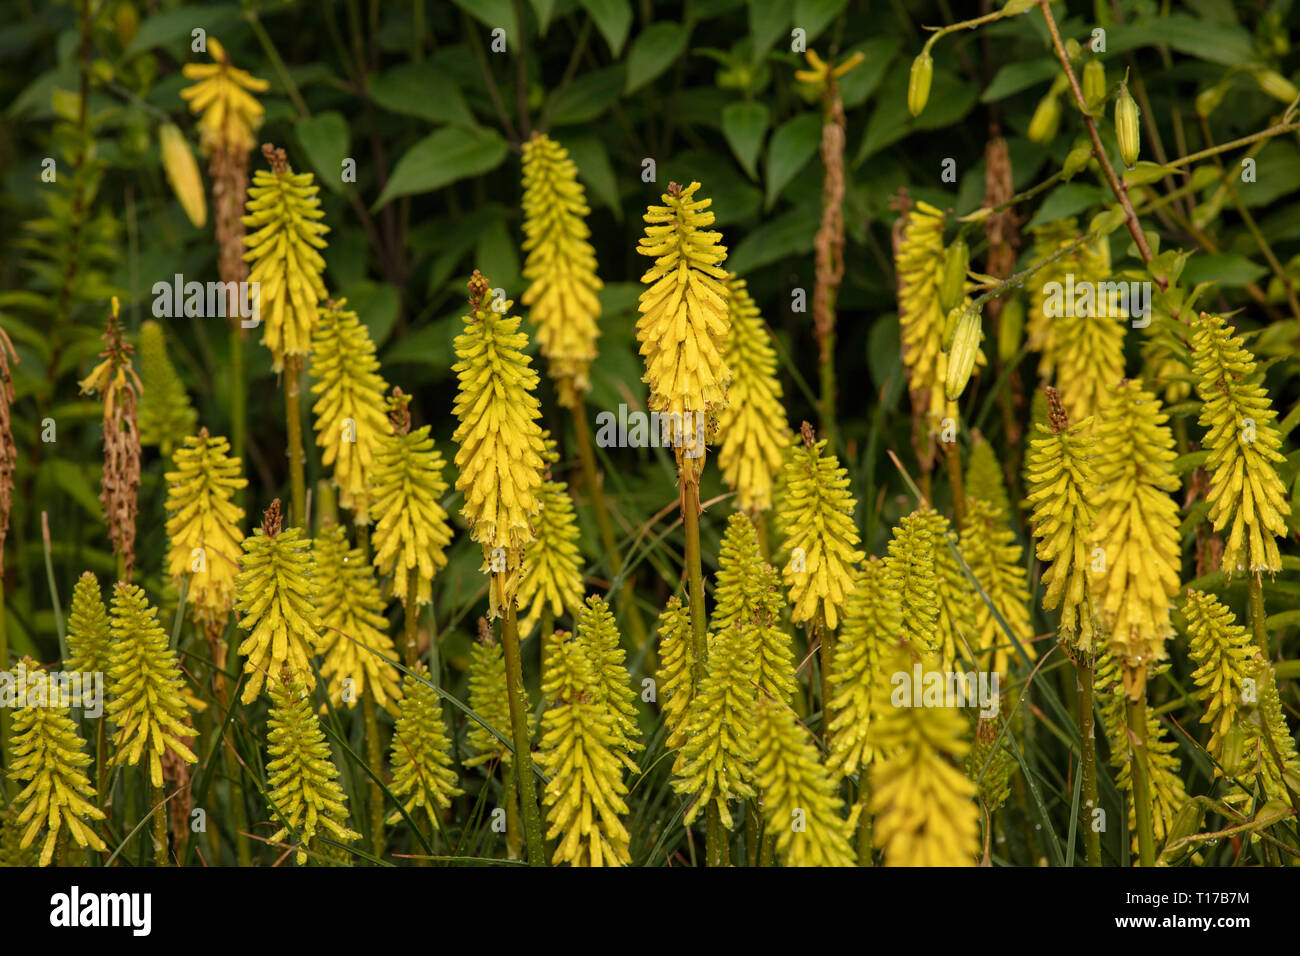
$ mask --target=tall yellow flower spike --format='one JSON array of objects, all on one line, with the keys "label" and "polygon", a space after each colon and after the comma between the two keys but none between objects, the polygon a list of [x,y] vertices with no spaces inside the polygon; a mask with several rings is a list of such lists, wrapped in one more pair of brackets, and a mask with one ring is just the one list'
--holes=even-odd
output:
[{"label": "tall yellow flower spike", "polygon": [[866,555],[858,549],[860,538],[852,516],[856,504],[849,490],[849,475],[834,455],[826,452],[826,438],[816,442],[811,426],[805,421],[800,437],[795,438],[791,457],[786,460],[778,493],[777,523],[783,535],[783,554],[787,557],[782,573],[789,590],[792,607],[791,620],[795,623],[820,621],[832,631],[837,627],[852,585],[855,567]]},{"label": "tall yellow flower spike", "polygon": [[901,609],[901,639],[914,655],[928,662],[938,663],[942,647],[940,632],[939,591],[934,550],[944,544],[934,540],[935,524],[927,518],[924,509],[918,509],[900,520],[891,533],[886,563]]},{"label": "tall yellow flower spike", "polygon": [[239,526],[245,512],[232,501],[237,490],[246,487],[248,481],[240,476],[240,459],[230,458],[227,438],[210,436],[205,427],[198,435],[187,438],[173,456],[174,470],[164,474],[168,485],[166,528],[170,542],[166,569],[175,583],[188,576],[186,599],[194,619],[209,629],[220,629],[235,602],[235,586],[244,535]]},{"label": "tall yellow flower spike", "polygon": [[484,548],[485,569],[491,573],[490,617],[500,617],[516,596],[523,550],[534,538],[533,523],[542,507],[539,498],[545,454],[544,434],[537,422],[540,412],[536,391],[539,378],[524,350],[528,336],[519,330],[520,318],[509,316],[510,302],[493,302],[489,281],[476,270],[470,281],[469,314],[464,317],[465,327],[453,344],[459,361],[452,367],[460,381],[454,411],[459,423],[452,438],[460,446],[454,459],[458,470],[455,488],[466,496],[461,513],[470,526],[470,536]]},{"label": "tall yellow flower spike", "polygon": [[967,598],[973,609],[974,639],[970,640],[982,663],[1007,679],[1009,662],[1016,657],[1013,635],[1031,661],[1037,657],[1033,644],[1034,632],[1030,619],[1030,594],[1020,545],[995,505],[982,499],[970,498],[961,534],[960,551],[970,570],[1010,631],[1009,636],[985,601],[976,594]]},{"label": "tall yellow flower spike", "polygon": [[530,317],[537,327],[536,337],[557,389],[557,400],[562,406],[577,410],[590,386],[589,366],[596,357],[597,321],[602,311],[596,292],[604,286],[596,274],[596,259],[585,217],[590,214],[582,184],[577,179],[577,168],[566,149],[544,134],[535,131],[522,148],[525,263],[522,276],[531,283],[521,298],[521,304],[531,309]]},{"label": "tall yellow flower spike", "polygon": [[681,729],[685,713],[691,698],[692,676],[694,663],[693,640],[689,610],[677,596],[673,595],[669,599],[659,618],[656,628],[659,638],[659,694],[668,734],[666,745],[670,749],[680,746],[684,738]]},{"label": "tall yellow flower spike", "polygon": [[855,856],[850,841],[851,825],[842,815],[842,802],[838,794],[835,780],[819,760],[817,748],[788,705],[761,694],[757,704],[755,767],[756,783],[762,795],[763,814],[775,838],[777,854],[784,864],[791,867],[854,866]]},{"label": "tall yellow flower spike", "polygon": [[646,233],[637,245],[637,253],[654,259],[654,264],[640,279],[649,287],[640,294],[637,333],[647,370],[644,380],[650,387],[650,410],[681,417],[683,443],[687,447],[699,447],[695,432],[701,416],[720,411],[727,404],[727,387],[732,376],[723,355],[729,326],[725,268],[726,249],[719,244],[721,233],[706,230],[714,222],[714,213],[707,210],[713,200],[694,198],[701,185],[693,181],[687,188],[671,182],[663,197],[664,206],[650,205],[645,213]]},{"label": "tall yellow flower spike", "polygon": [[983,603],[958,564],[950,544],[953,539],[953,529],[948,519],[924,503],[913,512],[913,521],[926,529],[925,535],[929,541],[929,556],[933,563],[938,612],[936,621],[937,627],[934,644],[945,666],[954,664],[968,656],[968,645],[975,650],[973,638],[977,630],[978,605]]},{"label": "tall yellow flower spike", "polygon": [[1050,565],[1041,577],[1047,589],[1042,602],[1045,611],[1060,607],[1059,632],[1068,645],[1084,654],[1094,651],[1095,611],[1088,574],[1093,561],[1092,541],[1099,496],[1089,419],[1070,425],[1058,393],[1049,386],[1047,390],[1050,427],[1036,426],[1042,437],[1033,440],[1026,464],[1029,503],[1033,506],[1032,523],[1034,537],[1038,538],[1037,557]]},{"label": "tall yellow flower spike", "polygon": [[776,375],[777,362],[770,335],[743,279],[732,275],[727,282],[730,328],[723,357],[732,374],[727,407],[718,417],[718,429],[721,443],[718,459],[726,484],[737,492],[737,508],[749,512],[763,512],[772,508],[772,488],[783,462],[789,436],[780,383]]},{"label": "tall yellow flower spike", "polygon": [[1168,657],[1165,645],[1173,632],[1170,616],[1172,598],[1178,591],[1182,557],[1177,506],[1171,495],[1182,487],[1171,466],[1175,458],[1174,440],[1158,398],[1136,380],[1120,384],[1096,429],[1098,457],[1096,471],[1102,487],[1094,534],[1105,555],[1106,571],[1094,577],[1098,603],[1107,622],[1109,639],[1107,650],[1124,669],[1127,693],[1135,700],[1142,694],[1148,669]]},{"label": "tall yellow flower spike", "polygon": [[543,799],[550,827],[546,838],[558,840],[552,861],[577,866],[616,866],[630,864],[629,834],[621,819],[628,812],[621,754],[622,733],[616,728],[614,710],[601,699],[600,680],[586,650],[561,631],[556,634],[547,658],[542,689],[548,705],[542,717],[542,739],[536,762],[550,778]]},{"label": "tall yellow flower spike", "polygon": [[141,366],[140,374],[142,389],[138,405],[138,423],[141,445],[157,446],[163,456],[170,456],[174,447],[192,432],[197,421],[197,413],[192,406],[187,392],[168,356],[162,328],[156,321],[147,320],[141,324],[139,351]]},{"label": "tall yellow flower spike", "polygon": [[644,749],[638,724],[636,702],[639,696],[632,687],[627,669],[624,665],[625,653],[620,646],[616,621],[605,600],[598,595],[591,595],[577,614],[574,642],[586,653],[592,664],[594,680],[590,690],[593,703],[605,707],[611,714],[612,744],[630,770],[635,770],[637,765],[630,755]]},{"label": "tall yellow flower spike", "polygon": [[[84,770],[92,763],[70,712],[71,701],[64,699],[57,682],[28,658],[18,662],[13,673],[15,683],[28,689],[22,705],[13,714],[8,758],[9,777],[23,787],[12,799],[17,812],[12,822],[15,828],[24,826],[18,850],[29,848],[43,827],[47,831],[37,866],[47,866],[51,862],[60,834],[66,831],[79,846],[105,852],[106,845],[94,830],[92,821],[105,819],[105,813],[93,804],[97,793]],[[41,701],[33,705],[32,694],[40,687]]]},{"label": "tall yellow flower spike", "polygon": [[319,251],[327,247],[323,235],[330,230],[324,224],[313,173],[293,173],[282,150],[264,143],[263,152],[272,170],[256,170],[248,192],[247,213],[242,219],[243,225],[254,230],[242,239],[248,250],[243,257],[251,266],[248,282],[257,283],[260,319],[265,325],[262,342],[271,351],[274,371],[282,371],[286,357],[299,358],[310,351],[312,334],[319,319],[319,302],[328,295],[321,277],[326,262]]},{"label": "tall yellow flower spike", "polygon": [[162,756],[169,751],[189,764],[198,760],[186,742],[196,737],[185,698],[185,684],[176,654],[170,647],[170,637],[157,621],[158,609],[149,605],[143,589],[120,581],[115,587],[111,611],[112,661],[108,674],[108,702],[105,713],[118,729],[114,739],[117,764],[138,765],[147,750],[150,780],[154,788],[163,786]]},{"label": "tall yellow flower spike", "polygon": [[333,480],[339,491],[339,504],[354,511],[356,523],[369,524],[369,507],[372,497],[371,483],[377,446],[393,429],[383,409],[388,385],[380,373],[373,340],[355,312],[344,309],[348,300],[328,301],[313,336],[311,373],[314,380],[310,392],[317,397],[313,410],[317,444],[322,448],[322,465],[333,468]]},{"label": "tall yellow flower spike", "polygon": [[572,500],[564,483],[551,478],[549,467],[559,460],[554,441],[547,436],[546,444],[547,473],[538,493],[541,510],[535,522],[535,540],[526,550],[518,594],[519,605],[529,609],[520,623],[520,634],[529,635],[548,605],[555,618],[566,612],[576,617],[583,600],[583,559],[577,543],[580,536]]},{"label": "tall yellow flower spike", "polygon": [[[1049,288],[1054,282],[1062,285],[1062,293],[1068,276],[1072,275],[1076,284],[1083,281],[1098,282],[1107,278],[1110,272],[1110,262],[1103,243],[1086,243],[1062,254],[1037,271],[1029,285],[1030,301],[1026,327],[1026,345],[1040,353],[1039,376],[1045,382],[1050,382],[1056,374],[1060,352],[1055,332],[1063,325],[1062,314],[1056,307],[1065,305],[1060,299],[1055,302]],[[1074,218],[1067,218],[1033,229],[1032,261],[1040,261],[1075,243],[1079,226]],[[1063,374],[1059,381],[1064,384],[1072,384]],[[1109,384],[1113,385],[1118,382],[1120,375],[1115,375]]]},{"label": "tall yellow flower spike", "polygon": [[388,624],[384,615],[385,603],[365,554],[360,548],[351,548],[344,526],[327,520],[312,543],[313,573],[319,608],[322,654],[321,675],[326,679],[330,698],[336,707],[343,705],[344,679],[351,679],[354,693],[346,703],[348,707],[354,707],[363,694],[372,694],[377,705],[391,711],[401,694],[398,673],[391,661],[400,658],[394,642],[387,632]]},{"label": "tall yellow flower spike", "polygon": [[233,66],[227,53],[215,38],[208,37],[205,44],[214,64],[189,63],[182,66],[182,75],[196,83],[180,92],[194,114],[201,114],[199,124],[201,146],[205,155],[217,148],[246,153],[256,145],[255,134],[262,124],[264,109],[252,94],[265,92],[270,88],[267,82]]},{"label": "tall yellow flower spike", "polygon": [[901,352],[917,424],[925,424],[924,440],[919,430],[914,439],[924,465],[933,460],[931,436],[937,432],[944,417],[955,417],[956,402],[949,402],[945,393],[947,357],[942,348],[945,317],[938,301],[945,257],[943,241],[944,213],[923,201],[918,201],[908,214],[895,249],[895,268],[897,277]]},{"label": "tall yellow flower spike", "polygon": [[1202,313],[1193,324],[1192,354],[1197,390],[1203,401],[1199,422],[1207,431],[1204,442],[1210,453],[1205,467],[1210,473],[1209,516],[1217,532],[1229,527],[1221,564],[1229,575],[1245,569],[1255,574],[1280,571],[1281,563],[1275,537],[1288,535],[1285,519],[1291,508],[1274,464],[1283,460],[1280,435],[1274,423],[1276,416],[1254,361],[1241,336],[1234,335],[1221,316]]},{"label": "tall yellow flower spike", "polygon": [[[400,800],[408,816],[424,809],[432,827],[437,828],[437,812],[450,806],[452,798],[464,792],[458,787],[451,750],[451,740],[444,722],[440,697],[430,684],[428,667],[421,662],[403,681],[401,699],[391,747],[391,762],[393,769],[392,794]],[[401,814],[396,810],[385,820],[390,826],[401,820]]]},{"label": "tall yellow flower spike", "polygon": [[[479,640],[472,645],[469,675],[469,706],[508,741],[511,733],[505,665],[503,650],[485,621],[481,619]],[[464,766],[473,767],[495,759],[508,768],[513,760],[513,754],[507,744],[472,718],[468,723],[466,735],[470,757],[464,761]]]},{"label": "tall yellow flower spike", "polygon": [[973,437],[965,477],[965,491],[968,497],[982,500],[994,506],[1001,522],[1011,522],[1015,516],[1007,489],[1005,476],[991,444],[976,433]]},{"label": "tall yellow flower spike", "polygon": [[107,613],[98,581],[94,574],[88,571],[82,574],[74,587],[66,637],[69,655],[63,667],[66,671],[76,673],[107,672],[112,656],[112,650]]},{"label": "tall yellow flower spike", "polygon": [[256,699],[266,680],[273,680],[285,666],[294,680],[313,690],[316,682],[309,660],[321,642],[318,591],[314,584],[310,541],[298,527],[283,530],[279,499],[275,499],[265,513],[263,525],[241,544],[245,553],[240,574],[236,578],[238,626],[249,634],[237,649],[246,659],[244,669],[248,676],[240,702],[250,704]]}]

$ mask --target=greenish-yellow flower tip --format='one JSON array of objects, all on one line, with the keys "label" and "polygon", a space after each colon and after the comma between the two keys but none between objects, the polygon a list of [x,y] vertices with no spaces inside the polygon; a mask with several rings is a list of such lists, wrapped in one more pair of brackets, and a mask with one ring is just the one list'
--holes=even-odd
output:
[{"label": "greenish-yellow flower tip", "polygon": [[1137,161],[1140,153],[1140,138],[1139,113],[1137,105],[1126,86],[1121,86],[1121,90],[1116,102],[1114,115],[1116,136],[1121,159],[1128,168],[1132,168]]},{"label": "greenish-yellow flower tip", "polygon": [[910,74],[908,92],[908,107],[910,114],[914,117],[919,116],[927,104],[933,76],[933,62],[929,53],[923,51],[913,61]]}]

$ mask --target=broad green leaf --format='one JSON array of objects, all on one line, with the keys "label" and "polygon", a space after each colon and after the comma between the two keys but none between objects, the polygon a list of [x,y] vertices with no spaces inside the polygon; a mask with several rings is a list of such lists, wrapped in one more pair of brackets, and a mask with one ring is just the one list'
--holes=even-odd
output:
[{"label": "broad green leaf", "polygon": [[[160,45],[184,38],[189,42],[195,29],[203,29],[207,35],[219,34],[221,29],[240,18],[240,8],[234,4],[188,5],[176,9],[154,14],[143,21],[125,53],[126,58]],[[196,62],[211,62],[211,58],[206,54],[195,54]],[[245,68],[250,68],[248,64],[242,64]]]},{"label": "broad green leaf", "polygon": [[1052,79],[1060,70],[1059,62],[1050,56],[1029,60],[1014,60],[1003,65],[980,97],[980,101],[985,103],[994,102],[1016,93]]},{"label": "broad green leaf", "polygon": [[1219,254],[1217,255],[1195,255],[1189,259],[1181,277],[1181,283],[1186,286],[1194,285],[1202,281],[1210,281],[1222,286],[1241,287],[1258,280],[1269,272],[1267,268],[1240,255]]},{"label": "broad green leaf", "polygon": [[1025,229],[1032,229],[1051,222],[1076,215],[1105,202],[1110,195],[1109,191],[1086,183],[1073,182],[1061,185],[1050,191],[1035,215],[1027,225]]},{"label": "broad green leaf", "polygon": [[802,255],[811,251],[815,234],[820,222],[820,208],[813,203],[792,207],[788,212],[769,220],[747,234],[727,261],[727,267],[738,274],[743,275],[792,255]]},{"label": "broad green leaf", "polygon": [[46,480],[51,482],[80,505],[89,515],[98,520],[102,514],[102,506],[82,466],[67,458],[48,458],[39,466]]},{"label": "broad green leaf", "polygon": [[580,179],[589,187],[596,198],[610,208],[617,220],[622,222],[622,211],[617,181],[604,142],[594,137],[583,137],[564,143],[577,167]]},{"label": "broad green leaf", "polygon": [[518,48],[519,36],[519,25],[515,16],[515,9],[512,0],[454,0],[454,3],[490,29],[502,28],[506,30],[506,41],[509,52],[513,54]]},{"label": "broad green leaf", "polygon": [[901,48],[902,40],[894,35],[874,38],[851,48],[847,53],[862,52],[866,59],[840,79],[839,85],[842,101],[846,109],[861,105],[877,88],[890,64]]},{"label": "broad green leaf", "polygon": [[679,23],[661,22],[652,25],[638,35],[631,45],[627,59],[627,77],[624,93],[629,94],[657,78],[680,56],[686,46],[688,36],[686,31]]},{"label": "broad green leaf", "polygon": [[848,0],[796,0],[794,7],[793,26],[806,31],[806,42],[810,45],[841,12],[847,5]]},{"label": "broad green leaf", "polygon": [[436,319],[427,325],[398,337],[383,354],[382,363],[385,368],[401,363],[421,363],[445,371],[455,363],[454,340],[464,327],[462,311]]},{"label": "broad green leaf", "polygon": [[786,185],[802,169],[817,150],[821,139],[822,125],[820,116],[815,113],[806,113],[788,121],[776,129],[771,139],[767,153],[765,210],[770,210]]},{"label": "broad green leaf", "polygon": [[506,299],[518,300],[522,291],[519,260],[514,243],[503,218],[498,218],[480,234],[476,245],[474,261],[476,266],[489,281],[492,287],[504,289]]},{"label": "broad green leaf", "polygon": [[929,102],[921,116],[913,119],[907,111],[906,94],[911,61],[894,62],[876,100],[876,108],[868,122],[866,132],[854,160],[855,166],[907,135],[908,131],[945,128],[957,123],[975,106],[976,88],[964,78],[959,78],[950,71],[936,68]]},{"label": "broad green leaf", "polygon": [[778,38],[782,36],[790,25],[791,7],[781,0],[749,0],[749,20],[753,62],[757,62],[763,58]]},{"label": "broad green leaf", "polygon": [[372,210],[377,210],[394,198],[431,191],[470,176],[480,175],[497,167],[507,157],[507,145],[497,132],[487,129],[464,129],[448,127],[439,130],[422,139],[402,156]]},{"label": "broad green leaf", "polygon": [[581,0],[581,4],[592,18],[609,46],[611,55],[616,58],[620,57],[632,22],[632,9],[629,0]]},{"label": "broad green leaf", "polygon": [[746,102],[736,102],[727,106],[722,112],[722,130],[738,161],[751,179],[756,179],[756,163],[769,120],[768,108],[760,103]]},{"label": "broad green leaf", "polygon": [[1125,52],[1139,47],[1163,45],[1193,57],[1226,66],[1239,66],[1254,59],[1254,45],[1251,33],[1239,25],[1212,22],[1184,14],[1175,14],[1154,18],[1147,22],[1109,26],[1107,36],[1107,53],[1111,55]]},{"label": "broad green leaf", "polygon": [[392,112],[413,116],[435,123],[448,123],[465,126],[475,126],[475,121],[458,84],[429,60],[402,64],[367,79],[367,90],[371,98],[381,107]]},{"label": "broad green leaf", "polygon": [[624,86],[626,69],[621,63],[611,67],[581,76],[555,95],[550,114],[551,126],[575,125],[593,120],[604,114],[620,96]]},{"label": "broad green leaf", "polygon": [[533,10],[538,21],[539,33],[543,38],[546,35],[554,9],[555,0],[530,0]]},{"label": "broad green leaf", "polygon": [[355,312],[368,329],[373,342],[378,348],[386,342],[398,318],[400,305],[400,294],[397,288],[391,284],[366,279],[346,289],[343,295],[347,300],[347,308]]},{"label": "broad green leaf", "polygon": [[330,111],[299,120],[295,127],[295,133],[317,176],[318,181],[334,192],[343,193],[342,163],[349,156],[350,132],[344,119],[338,112]]}]

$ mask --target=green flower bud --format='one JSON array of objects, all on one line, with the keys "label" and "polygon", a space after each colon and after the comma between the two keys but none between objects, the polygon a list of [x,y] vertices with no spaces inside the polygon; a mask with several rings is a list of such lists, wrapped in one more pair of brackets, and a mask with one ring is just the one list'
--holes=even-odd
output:
[{"label": "green flower bud", "polygon": [[974,369],[982,335],[981,314],[976,308],[964,309],[957,326],[952,348],[948,354],[948,362],[945,379],[945,391],[947,399],[954,402],[960,397],[966,386]]},{"label": "green flower bud", "polygon": [[929,53],[923,51],[914,59],[911,69],[908,91],[908,107],[910,114],[914,117],[919,116],[926,106],[930,91],[933,73],[933,62]]},{"label": "green flower bud", "polygon": [[969,248],[966,242],[959,238],[947,249],[941,283],[939,300],[941,308],[946,312],[955,308],[961,304],[965,291],[966,276],[969,266]]},{"label": "green flower bud", "polygon": [[999,318],[998,341],[998,354],[1001,361],[1005,363],[1012,361],[1020,349],[1022,343],[1026,314],[1025,306],[1021,298],[1013,296],[1004,302]]},{"label": "green flower bud", "polygon": [[1271,70],[1262,70],[1254,73],[1255,79],[1261,90],[1271,97],[1289,105],[1300,93],[1294,85],[1278,72]]},{"label": "green flower bud", "polygon": [[1089,112],[1098,113],[1103,106],[1107,90],[1105,70],[1101,61],[1094,58],[1089,60],[1083,69],[1082,80],[1082,92]]},{"label": "green flower bud", "polygon": [[1121,160],[1127,167],[1132,168],[1136,162],[1140,153],[1139,111],[1133,97],[1129,93],[1126,86],[1122,86],[1116,103],[1114,116],[1116,137],[1118,142]]},{"label": "green flower bud", "polygon": [[1061,109],[1058,97],[1052,93],[1048,93],[1039,103],[1032,117],[1027,133],[1028,138],[1033,142],[1040,143],[1046,143],[1054,137],[1058,129],[1061,115]]}]

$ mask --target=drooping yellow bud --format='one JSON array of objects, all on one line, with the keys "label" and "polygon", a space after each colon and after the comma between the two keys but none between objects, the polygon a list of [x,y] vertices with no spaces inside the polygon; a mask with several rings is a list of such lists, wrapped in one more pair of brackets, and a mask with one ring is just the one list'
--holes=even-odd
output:
[{"label": "drooping yellow bud", "polygon": [[193,112],[201,115],[199,123],[201,149],[206,155],[218,149],[245,154],[256,146],[255,134],[262,124],[264,109],[252,93],[264,93],[270,88],[267,82],[233,66],[226,52],[216,38],[209,36],[206,43],[214,64],[187,63],[182,68],[182,74],[196,83],[179,92]]},{"label": "drooping yellow bud", "polygon": [[159,133],[161,158],[166,177],[188,218],[196,228],[204,228],[207,220],[206,198],[196,160],[182,132],[173,123],[165,123],[160,126]]}]

